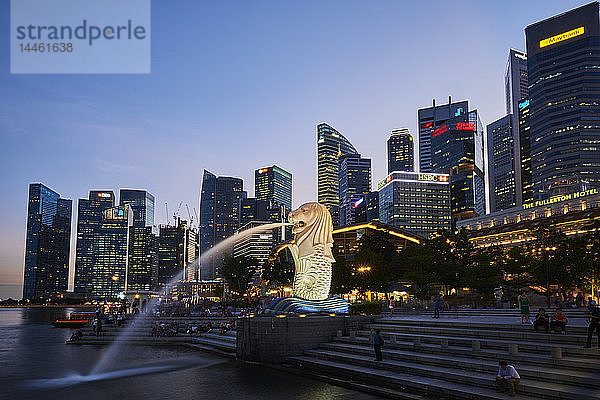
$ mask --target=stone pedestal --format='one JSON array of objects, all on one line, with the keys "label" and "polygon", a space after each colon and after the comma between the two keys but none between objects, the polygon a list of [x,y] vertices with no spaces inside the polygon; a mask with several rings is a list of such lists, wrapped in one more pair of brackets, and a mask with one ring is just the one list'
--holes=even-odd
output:
[{"label": "stone pedestal", "polygon": [[283,363],[287,357],[301,355],[307,350],[318,348],[321,343],[332,341],[340,329],[345,336],[350,333],[352,329],[360,329],[364,324],[373,322],[374,318],[370,316],[320,315],[309,315],[304,317],[294,316],[280,317],[265,315],[237,318],[237,358],[246,361],[273,363]]}]

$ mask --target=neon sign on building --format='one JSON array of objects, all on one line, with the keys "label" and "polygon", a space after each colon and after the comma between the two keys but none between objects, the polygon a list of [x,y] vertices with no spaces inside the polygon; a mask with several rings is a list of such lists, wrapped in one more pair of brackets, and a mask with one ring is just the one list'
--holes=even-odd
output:
[{"label": "neon sign on building", "polygon": [[583,26],[578,28],[568,31],[540,41],[540,48],[555,44],[562,41],[567,40],[580,35],[584,34],[585,31]]}]

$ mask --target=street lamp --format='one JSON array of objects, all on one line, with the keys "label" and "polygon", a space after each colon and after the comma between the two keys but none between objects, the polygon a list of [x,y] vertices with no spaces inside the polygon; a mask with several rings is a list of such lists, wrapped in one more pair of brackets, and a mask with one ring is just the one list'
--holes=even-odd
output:
[{"label": "street lamp", "polygon": [[113,296],[116,296],[116,292],[115,287],[116,283],[118,280],[118,276],[114,275],[111,278],[111,279],[113,282],[112,286]]},{"label": "street lamp", "polygon": [[556,251],[556,247],[546,247],[545,250],[547,251],[543,254],[545,254],[546,274],[546,289],[547,303],[547,307],[550,308],[550,298],[549,277],[549,261],[548,252],[552,250],[552,251]]}]

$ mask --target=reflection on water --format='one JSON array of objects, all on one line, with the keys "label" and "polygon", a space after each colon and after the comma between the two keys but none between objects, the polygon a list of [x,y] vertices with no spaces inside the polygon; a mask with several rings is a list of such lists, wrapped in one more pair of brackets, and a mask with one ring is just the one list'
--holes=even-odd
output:
[{"label": "reflection on water", "polygon": [[[376,398],[367,394],[355,392],[327,384],[255,366],[240,365],[236,362],[180,347],[124,347],[115,360],[122,370],[104,380],[94,379],[76,386],[50,388],[50,384],[69,375],[74,381],[88,374],[107,348],[102,346],[76,345],[65,345],[64,341],[70,337],[71,330],[53,328],[49,323],[73,310],[59,309],[0,309],[0,395],[0,399],[30,399],[34,400],[55,399],[76,400],[137,399],[265,399],[308,400],[345,399],[350,398],[358,400]],[[31,388],[32,381],[45,380],[50,380],[46,386]],[[144,371],[157,373],[132,376],[122,376]],[[164,368],[166,371],[156,371],[151,368]],[[193,364],[205,366],[205,368],[194,368]]]}]

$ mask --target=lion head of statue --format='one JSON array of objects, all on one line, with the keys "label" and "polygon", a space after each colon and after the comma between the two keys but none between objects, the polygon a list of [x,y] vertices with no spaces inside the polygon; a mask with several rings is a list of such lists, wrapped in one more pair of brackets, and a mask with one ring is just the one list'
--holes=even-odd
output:
[{"label": "lion head of statue", "polygon": [[329,212],[322,204],[315,202],[310,202],[302,205],[296,210],[290,213],[288,219],[290,223],[294,224],[293,231],[295,235],[294,242],[298,248],[298,257],[301,258],[314,254],[314,246],[321,244],[324,245],[324,255],[334,261],[331,249],[333,244],[332,231],[332,220]]}]

